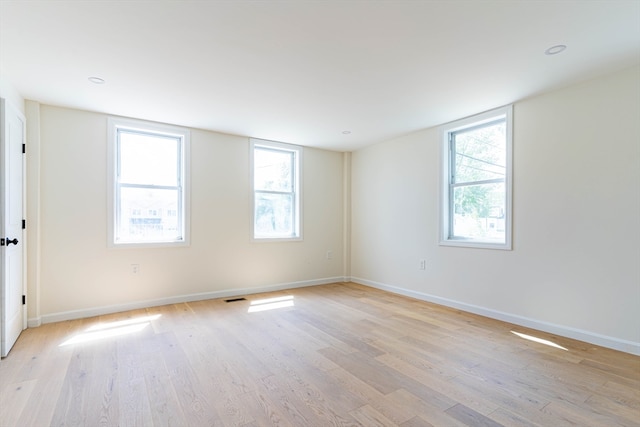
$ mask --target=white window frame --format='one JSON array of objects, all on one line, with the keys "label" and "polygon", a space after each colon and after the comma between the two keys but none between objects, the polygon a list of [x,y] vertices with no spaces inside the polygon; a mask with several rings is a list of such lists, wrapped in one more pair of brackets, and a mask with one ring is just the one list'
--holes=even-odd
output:
[{"label": "white window frame", "polygon": [[[163,124],[132,119],[108,117],[108,152],[107,156],[108,164],[108,187],[107,191],[108,199],[107,203],[108,209],[108,247],[115,248],[124,248],[129,247],[142,248],[185,246],[190,245],[190,184],[189,180],[190,160],[190,131],[184,128]],[[173,240],[158,240],[138,242],[126,241],[117,241],[116,235],[118,216],[118,166],[119,157],[118,148],[118,133],[120,129],[128,131],[179,138],[181,147],[178,182],[179,190],[179,204],[177,208],[178,226],[182,228],[180,238]]]},{"label": "white window frame", "polygon": [[[250,194],[251,200],[250,204],[251,208],[250,220],[251,241],[258,242],[303,241],[302,184],[303,147],[295,145],[265,140],[250,138],[250,184],[251,190]],[[254,155],[256,147],[269,149],[277,151],[282,151],[294,153],[293,187],[292,191],[294,198],[294,212],[293,216],[294,226],[294,231],[292,236],[272,237],[256,236],[255,223],[255,200],[256,192],[254,178]]]},{"label": "white window frame", "polygon": [[[441,153],[440,160],[441,171],[440,200],[440,245],[476,248],[512,250],[512,179],[513,161],[512,157],[513,141],[513,105],[509,105],[440,126]],[[506,125],[506,159],[505,182],[505,243],[499,243],[478,239],[464,239],[451,236],[453,215],[450,198],[451,188],[452,162],[450,144],[450,134],[489,123],[504,117]]]}]

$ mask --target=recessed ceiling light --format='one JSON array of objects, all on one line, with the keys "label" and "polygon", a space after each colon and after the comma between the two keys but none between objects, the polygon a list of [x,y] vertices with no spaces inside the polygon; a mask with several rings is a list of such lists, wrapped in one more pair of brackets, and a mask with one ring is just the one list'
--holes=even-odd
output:
[{"label": "recessed ceiling light", "polygon": [[545,50],[545,55],[555,55],[560,53],[566,50],[567,46],[565,45],[559,44],[561,45],[556,45],[549,48]]},{"label": "recessed ceiling light", "polygon": [[101,78],[93,76],[88,78],[89,81],[95,84],[104,84],[105,82],[105,80]]},{"label": "recessed ceiling light", "polygon": [[346,135],[351,134],[351,131],[345,130],[346,131],[342,131],[342,134]]}]

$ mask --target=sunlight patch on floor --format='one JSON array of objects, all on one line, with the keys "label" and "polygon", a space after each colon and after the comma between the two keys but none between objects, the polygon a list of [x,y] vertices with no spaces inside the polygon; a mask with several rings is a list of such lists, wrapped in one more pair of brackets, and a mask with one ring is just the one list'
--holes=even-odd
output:
[{"label": "sunlight patch on floor", "polygon": [[294,306],[294,298],[291,294],[287,296],[279,297],[258,300],[252,301],[248,310],[249,313],[257,312],[275,309],[289,307]]},{"label": "sunlight patch on floor", "polygon": [[510,332],[514,334],[521,338],[546,345],[566,351],[568,351],[568,349],[557,344],[551,341],[540,338],[525,334],[513,331]]},{"label": "sunlight patch on floor", "polygon": [[130,334],[140,331],[147,327],[152,321],[159,318],[161,314],[146,316],[119,321],[99,323],[90,327],[84,332],[74,336],[68,339],[59,345],[60,347],[70,345],[100,340],[112,337]]}]

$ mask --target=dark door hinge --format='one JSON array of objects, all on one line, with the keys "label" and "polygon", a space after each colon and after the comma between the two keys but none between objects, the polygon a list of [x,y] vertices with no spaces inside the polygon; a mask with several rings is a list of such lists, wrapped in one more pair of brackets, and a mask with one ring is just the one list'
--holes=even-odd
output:
[{"label": "dark door hinge", "polygon": [[25,305],[26,303],[26,296],[24,295],[22,295],[22,304]]},{"label": "dark door hinge", "polygon": [[26,221],[24,218],[22,221],[22,228],[23,230],[26,229]]},{"label": "dark door hinge", "polygon": [[22,153],[25,154],[26,152],[26,144],[23,143],[22,146]]}]

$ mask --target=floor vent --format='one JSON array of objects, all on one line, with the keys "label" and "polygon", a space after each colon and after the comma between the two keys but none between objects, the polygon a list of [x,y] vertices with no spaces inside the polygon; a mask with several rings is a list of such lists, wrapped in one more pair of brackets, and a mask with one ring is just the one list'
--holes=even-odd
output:
[{"label": "floor vent", "polygon": [[228,303],[233,302],[242,301],[246,301],[246,299],[242,297],[240,298],[227,299],[224,301]]}]

